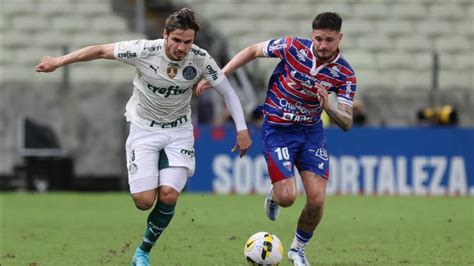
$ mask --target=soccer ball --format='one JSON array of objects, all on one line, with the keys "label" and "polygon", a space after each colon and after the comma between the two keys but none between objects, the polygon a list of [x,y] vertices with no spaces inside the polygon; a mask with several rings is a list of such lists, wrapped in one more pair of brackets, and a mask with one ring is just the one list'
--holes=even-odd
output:
[{"label": "soccer ball", "polygon": [[266,232],[258,232],[251,236],[247,241],[244,248],[244,254],[248,263],[251,265],[262,265],[267,266],[278,265],[282,259],[284,251],[283,246],[280,240],[276,235]]}]

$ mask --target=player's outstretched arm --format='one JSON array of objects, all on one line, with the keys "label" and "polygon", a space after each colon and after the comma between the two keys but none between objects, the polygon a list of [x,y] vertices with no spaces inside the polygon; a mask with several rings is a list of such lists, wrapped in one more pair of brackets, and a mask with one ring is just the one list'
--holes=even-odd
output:
[{"label": "player's outstretched arm", "polygon": [[263,43],[258,43],[245,48],[236,54],[226,65],[223,69],[222,69],[225,74],[228,75],[232,73],[236,70],[243,65],[248,63],[258,57],[264,57],[263,49],[265,45],[265,42],[261,42]]},{"label": "player's outstretched arm", "polygon": [[62,56],[57,57],[53,57],[47,56],[43,57],[40,62],[35,69],[36,72],[52,72],[57,69],[65,65],[77,62],[84,61],[88,61],[96,59],[114,59],[114,53],[115,43],[110,43],[112,44],[96,45],[90,46],[83,48]]},{"label": "player's outstretched arm", "polygon": [[[233,72],[243,65],[253,60],[258,57],[264,57],[263,50],[265,44],[264,42],[258,43],[243,49],[234,56],[226,65],[222,70],[226,76],[233,73]],[[194,89],[194,93],[198,96],[202,95],[206,90],[210,88],[209,82],[203,79],[198,83]]]}]

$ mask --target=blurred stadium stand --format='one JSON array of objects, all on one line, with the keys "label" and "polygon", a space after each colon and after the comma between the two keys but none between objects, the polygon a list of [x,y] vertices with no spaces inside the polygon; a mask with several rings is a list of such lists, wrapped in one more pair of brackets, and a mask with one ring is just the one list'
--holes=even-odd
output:
[{"label": "blurred stadium stand", "polygon": [[[80,177],[92,175],[117,177],[126,173],[123,155],[126,127],[122,114],[130,92],[134,68],[124,64],[102,61],[76,64],[50,74],[36,74],[33,69],[43,55],[57,56],[86,45],[136,39],[161,37],[162,26],[168,14],[185,6],[193,7],[205,29],[198,35],[197,44],[210,51],[222,66],[229,60],[228,56],[253,43],[288,35],[310,37],[312,20],[317,13],[324,11],[337,11],[344,19],[343,28],[344,36],[341,46],[343,54],[353,66],[358,76],[358,97],[364,105],[368,125],[412,126],[417,124],[416,111],[427,106],[451,104],[458,110],[460,126],[473,126],[474,84],[474,1],[394,1],[384,0],[375,2],[361,1],[300,0],[296,1],[240,0],[213,1],[207,0],[145,0],[145,28],[143,33],[136,33],[135,4],[141,0],[80,1],[68,0],[0,0],[0,32],[1,36],[0,77],[1,84],[0,99],[0,176],[11,176],[13,166],[22,159],[15,146],[18,135],[15,125],[20,117],[25,115],[48,122],[57,133],[63,147],[74,159],[75,174]],[[278,60],[258,60],[247,67],[248,78],[235,78],[232,82],[239,88],[255,87],[256,93],[248,109],[264,94],[267,80]],[[245,99],[252,97],[244,90],[238,94]]]},{"label": "blurred stadium stand", "polygon": [[18,152],[22,158],[22,161],[14,167],[15,176],[18,177],[15,181],[18,188],[43,192],[49,190],[68,190],[72,184],[74,176],[73,171],[73,160],[62,148],[56,133],[48,125],[44,125],[27,117],[19,117],[17,130],[18,134]]},{"label": "blurred stadium stand", "polygon": [[[202,18],[212,21],[212,25],[220,30],[226,37],[233,50],[237,51],[251,44],[284,36],[310,37],[312,20],[317,13],[324,11],[336,11],[344,18],[343,29],[344,36],[341,46],[342,54],[353,66],[358,77],[358,93],[356,97],[361,100],[368,115],[368,125],[382,125],[405,126],[416,125],[416,111],[425,106],[438,106],[449,104],[457,107],[460,112],[460,126],[474,126],[473,114],[470,107],[474,102],[474,2],[461,0],[445,1],[354,1],[306,0],[294,1],[290,4],[286,1],[256,1],[236,0],[220,1],[188,0],[184,2],[192,6]],[[251,64],[252,71],[266,82],[277,62],[276,60],[260,60]]]},{"label": "blurred stadium stand", "polygon": [[[81,177],[95,176],[104,177],[105,182],[95,181],[99,185],[119,188],[120,182],[111,183],[109,177],[123,176],[125,166],[123,157],[126,132],[126,125],[123,117],[124,105],[131,93],[131,80],[136,72],[133,67],[110,61],[100,60],[84,64],[76,64],[49,74],[39,74],[34,72],[34,67],[44,55],[57,56],[87,45],[146,38],[144,34],[135,33],[128,28],[127,19],[113,11],[111,1],[81,1],[59,0],[50,1],[28,0],[1,0],[0,11],[1,54],[0,67],[1,90],[0,95],[0,150],[2,155],[0,162],[0,176],[6,177],[11,176],[14,170],[21,170],[25,157],[29,158],[26,165],[33,166],[44,175],[53,176],[53,172],[45,172],[49,167],[40,169],[39,157],[26,156],[17,151],[16,143],[21,134],[15,125],[25,116],[49,125],[56,134],[63,150],[74,159],[74,175]],[[58,169],[58,160],[49,160],[50,165],[57,165],[53,169]],[[54,181],[49,188],[65,185]],[[83,182],[79,181],[76,186],[81,187]],[[3,187],[9,185],[1,181]]]}]

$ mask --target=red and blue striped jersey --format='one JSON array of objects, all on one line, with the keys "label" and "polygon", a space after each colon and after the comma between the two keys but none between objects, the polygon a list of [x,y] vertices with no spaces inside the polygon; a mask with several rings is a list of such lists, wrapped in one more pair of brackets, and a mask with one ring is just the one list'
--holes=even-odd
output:
[{"label": "red and blue striped jersey", "polygon": [[266,121],[272,124],[284,126],[297,124],[308,125],[313,125],[317,123],[321,120],[322,106],[318,100],[316,93],[317,89],[314,84],[320,84],[330,92],[336,93],[339,103],[352,106],[352,104],[356,89],[356,77],[354,71],[346,60],[338,53],[335,59],[328,63],[318,63],[313,50],[312,40],[292,37],[287,37],[283,38],[269,40],[265,46],[263,52],[266,57],[277,57],[281,60],[273,72],[269,82],[267,96],[263,108],[263,114]]}]

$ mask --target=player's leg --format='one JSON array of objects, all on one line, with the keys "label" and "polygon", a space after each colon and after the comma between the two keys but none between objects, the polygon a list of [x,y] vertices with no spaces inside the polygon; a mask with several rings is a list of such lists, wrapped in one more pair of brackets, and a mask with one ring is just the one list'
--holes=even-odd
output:
[{"label": "player's leg", "polygon": [[154,207],[148,216],[147,222],[147,226],[142,243],[140,245],[140,249],[149,253],[156,242],[172,220],[176,204],[179,196],[187,181],[188,173],[187,169],[182,167],[171,167],[160,170],[160,176],[158,198]]},{"label": "player's leg", "polygon": [[290,177],[290,178],[278,181],[275,183],[273,183],[271,188],[267,194],[264,202],[264,206],[266,213],[267,217],[271,220],[275,220],[278,218],[280,211],[280,207],[288,207],[292,205],[296,198],[296,190],[295,181],[294,177]]},{"label": "player's leg", "polygon": [[313,233],[320,222],[322,218],[324,209],[326,191],[327,179],[324,178],[310,171],[304,171],[300,173],[306,194],[306,203],[299,217],[297,227],[294,238],[289,251],[288,256],[296,265],[307,265],[309,264],[305,256],[304,248],[313,236]]},{"label": "player's leg", "polygon": [[127,149],[129,182],[129,186],[132,198],[137,208],[141,210],[148,210],[153,206],[157,196],[158,180],[158,169],[157,165],[159,160],[158,151],[144,147],[140,147],[132,149]]},{"label": "player's leg", "polygon": [[294,265],[308,265],[304,252],[304,248],[313,236],[314,231],[321,220],[323,214],[326,191],[327,182],[329,175],[329,157],[326,148],[326,141],[322,127],[309,128],[304,130],[304,134],[307,136],[305,145],[302,151],[297,158],[297,167],[301,176],[306,195],[306,203],[298,220],[298,223],[294,238],[287,256],[294,262]]},{"label": "player's leg", "polygon": [[[151,131],[147,131],[130,124],[130,133],[127,139],[126,147],[127,159],[128,177],[131,196],[137,208],[141,210],[148,210],[153,206],[157,196],[158,182],[159,173],[158,170],[159,152],[160,148],[159,143],[163,141],[162,137]],[[149,265],[149,253],[143,250],[139,246],[136,250],[132,260],[132,265]]]},{"label": "player's leg", "polygon": [[193,174],[195,166],[194,153],[194,141],[192,127],[188,128],[181,128],[167,131],[161,135],[166,134],[169,142],[159,154],[159,162],[157,163],[159,170],[159,179],[158,198],[154,207],[150,213],[147,220],[147,228],[144,234],[144,238],[139,248],[145,252],[149,252],[163,232],[167,228],[173,217],[176,204],[179,196],[187,181],[187,178]]},{"label": "player's leg", "polygon": [[276,182],[271,185],[273,185],[271,198],[275,201],[279,203],[277,204],[282,207],[289,207],[293,204],[296,199],[297,194],[295,178],[293,176]]},{"label": "player's leg", "polygon": [[306,195],[306,203],[299,218],[298,223],[298,229],[308,234],[312,233],[316,228],[320,222],[322,218],[323,214],[326,195],[327,179],[309,171],[303,171],[301,174],[302,180]]},{"label": "player's leg", "polygon": [[[132,198],[137,208],[141,210],[146,210],[150,209],[153,205],[156,198],[157,193],[157,189],[155,187],[154,189],[136,193],[132,193]],[[135,251],[132,261],[131,266],[149,266],[149,253],[150,249],[146,250],[142,248],[143,244],[146,238],[145,236],[142,243]]]},{"label": "player's leg", "polygon": [[132,198],[137,208],[141,210],[145,210],[149,209],[153,206],[156,199],[158,184],[158,170],[159,152],[162,148],[158,145],[165,140],[155,132],[144,130],[130,123],[130,131],[126,143],[126,152],[128,175],[129,187]]},{"label": "player's leg", "polygon": [[157,189],[155,188],[150,190],[131,194],[132,198],[136,207],[141,210],[147,210],[151,208],[153,206],[156,199],[157,193]]},{"label": "player's leg", "polygon": [[136,207],[141,210],[148,210],[153,206],[157,196],[158,180],[159,176],[158,169],[159,151],[146,147],[141,146],[137,147],[135,146],[132,148],[127,146],[127,159],[129,186],[131,196]]},{"label": "player's leg", "polygon": [[[134,179],[129,177],[130,187],[132,198],[137,208],[141,210],[146,210],[150,209],[153,205],[157,196],[158,177],[158,173],[156,173],[155,176],[151,176]],[[143,245],[141,244],[136,250],[134,255],[132,259],[132,265],[143,266],[149,265],[149,249],[143,249]],[[146,235],[142,242],[146,242]],[[145,165],[138,163],[139,167]],[[139,191],[142,189],[148,189],[144,191]],[[156,166],[156,162],[154,168],[158,168]],[[147,226],[147,232],[148,230],[148,224]]]},{"label": "player's leg", "polygon": [[263,151],[267,164],[270,178],[272,183],[272,187],[266,197],[264,204],[267,216],[271,220],[276,220],[279,214],[280,207],[288,207],[293,204],[297,196],[296,183],[294,177],[294,159],[301,145],[295,136],[297,132],[290,130],[279,129],[264,125],[262,131],[263,137]]}]

